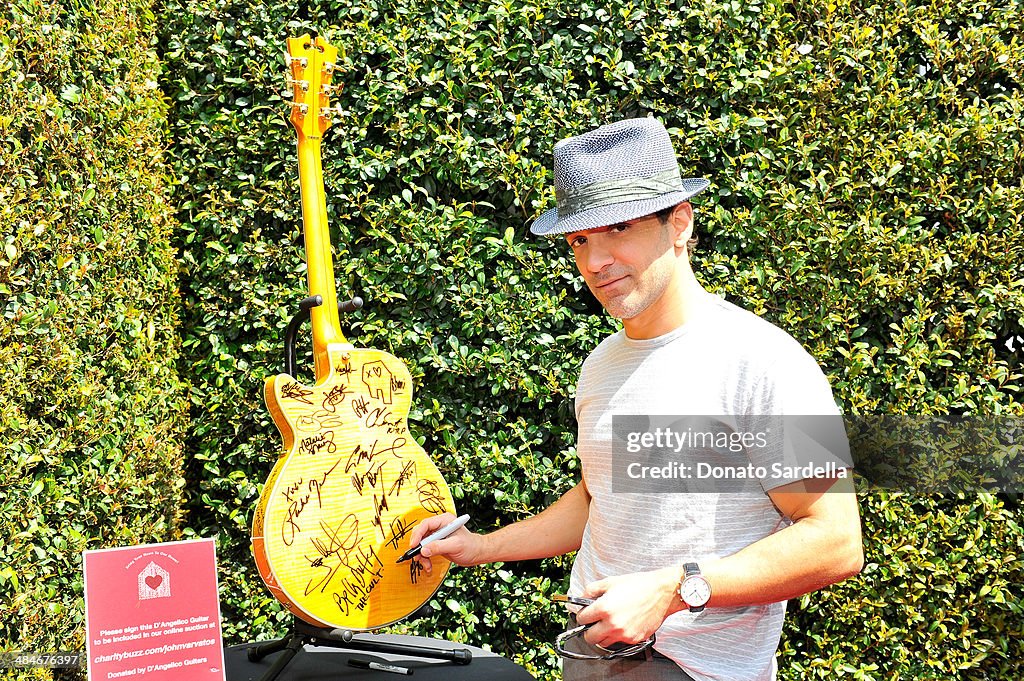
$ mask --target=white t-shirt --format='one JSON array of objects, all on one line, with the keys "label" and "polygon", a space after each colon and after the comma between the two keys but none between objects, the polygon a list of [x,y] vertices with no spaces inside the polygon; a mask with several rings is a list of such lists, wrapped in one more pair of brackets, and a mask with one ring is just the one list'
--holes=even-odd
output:
[{"label": "white t-shirt", "polygon": [[[764,491],[753,493],[625,493],[612,491],[612,416],[617,415],[735,415],[839,414],[827,381],[816,361],[790,335],[755,315],[709,294],[694,316],[678,329],[655,339],[632,340],[622,330],[603,341],[583,364],[577,391],[578,447],[584,479],[592,499],[589,518],[572,571],[571,593],[579,594],[588,583],[607,577],[675,566],[727,556],[788,525]],[[775,655],[781,634],[786,602],[758,606],[706,609],[700,613],[680,612],[668,618],[657,632],[656,650],[671,658],[696,680],[767,680],[775,677]]]}]

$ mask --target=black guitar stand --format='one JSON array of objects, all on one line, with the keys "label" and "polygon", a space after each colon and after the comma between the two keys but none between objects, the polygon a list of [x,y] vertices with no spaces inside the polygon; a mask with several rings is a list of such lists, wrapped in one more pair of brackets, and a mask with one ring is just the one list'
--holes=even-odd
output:
[{"label": "black guitar stand", "polygon": [[344,629],[331,629],[315,627],[294,617],[291,633],[283,639],[272,641],[252,647],[247,650],[248,659],[252,662],[257,662],[268,655],[284,651],[262,677],[260,681],[274,681],[277,677],[305,645],[328,647],[358,651],[386,653],[447,660],[459,665],[469,665],[472,660],[472,652],[467,649],[445,649],[356,638],[352,631]]},{"label": "black guitar stand", "polygon": [[[284,651],[262,677],[260,681],[274,681],[295,656],[307,645],[362,651],[406,655],[414,657],[448,660],[457,665],[468,665],[472,660],[472,652],[468,649],[445,649],[356,638],[352,630],[315,627],[293,616],[291,633],[284,638],[256,645],[247,649],[247,657],[250,662],[258,662],[268,655]],[[299,303],[300,311],[293,316],[285,331],[285,368],[287,373],[297,380],[296,336],[302,324],[310,315],[310,310],[323,304],[322,297],[318,295],[305,298]],[[338,304],[339,313],[354,312],[362,307],[364,301],[357,296]],[[424,606],[410,616],[416,618],[429,614],[429,606]]]},{"label": "black guitar stand", "polygon": [[[293,316],[286,329],[285,338],[285,372],[294,378],[298,379],[297,370],[296,338],[299,328],[310,317],[310,310],[323,304],[322,296],[316,295],[305,298],[299,303],[300,311]],[[338,303],[338,313],[348,313],[361,309],[364,303],[361,297],[356,296],[349,300]]]}]

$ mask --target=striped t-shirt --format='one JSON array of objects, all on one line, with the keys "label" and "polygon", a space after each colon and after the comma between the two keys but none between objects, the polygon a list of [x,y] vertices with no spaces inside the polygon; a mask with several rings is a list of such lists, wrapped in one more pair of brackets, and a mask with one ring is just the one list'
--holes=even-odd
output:
[{"label": "striped t-shirt", "polygon": [[[606,577],[677,566],[682,574],[682,565],[730,555],[789,524],[764,493],[625,493],[612,491],[612,415],[740,415],[838,414],[828,383],[814,359],[790,335],[754,315],[708,293],[695,315],[679,328],[656,339],[632,340],[621,331],[604,340],[583,364],[577,390],[578,448],[584,479],[592,499],[587,526],[572,570],[571,593],[580,593],[587,584]],[[668,618],[657,632],[656,650],[671,658],[697,681],[717,679],[733,681],[774,679],[776,654],[787,604],[781,602],[759,606],[706,609],[700,613],[680,612]]]}]

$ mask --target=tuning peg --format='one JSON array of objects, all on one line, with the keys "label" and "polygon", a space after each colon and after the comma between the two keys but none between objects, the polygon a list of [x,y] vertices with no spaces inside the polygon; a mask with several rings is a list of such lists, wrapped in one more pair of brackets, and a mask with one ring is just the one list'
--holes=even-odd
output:
[{"label": "tuning peg", "polygon": [[285,60],[287,66],[291,67],[294,62],[298,62],[300,67],[304,69],[308,66],[308,59],[305,57],[293,57],[285,50]]},{"label": "tuning peg", "polygon": [[290,77],[286,79],[288,86],[293,87],[297,84],[303,92],[307,92],[309,90],[310,84],[308,80],[304,80],[294,79]]},{"label": "tuning peg", "polygon": [[346,112],[340,106],[328,107],[320,107],[320,116],[327,116],[334,115],[339,117],[343,116]]}]

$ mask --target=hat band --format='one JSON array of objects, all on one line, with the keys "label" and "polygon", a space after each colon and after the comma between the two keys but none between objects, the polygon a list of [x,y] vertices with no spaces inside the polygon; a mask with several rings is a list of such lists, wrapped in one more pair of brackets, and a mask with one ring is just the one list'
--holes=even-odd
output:
[{"label": "hat band", "polygon": [[684,190],[677,169],[664,171],[645,178],[630,178],[595,182],[570,191],[556,190],[557,213],[560,218],[586,210],[604,206],[660,197],[666,194]]}]

